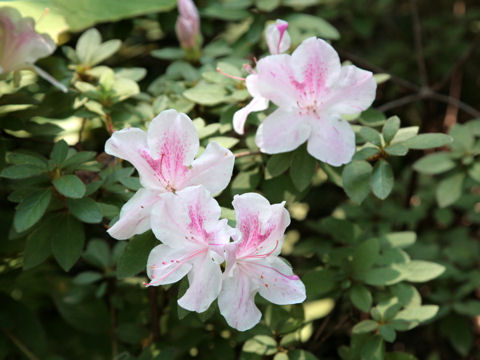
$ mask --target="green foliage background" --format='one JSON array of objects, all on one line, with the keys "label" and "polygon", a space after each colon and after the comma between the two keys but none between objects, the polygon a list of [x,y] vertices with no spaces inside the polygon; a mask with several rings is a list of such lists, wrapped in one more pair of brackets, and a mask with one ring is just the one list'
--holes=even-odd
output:
[{"label": "green foliage background", "polygon": [[[197,0],[202,22],[203,45],[200,52],[186,52],[177,45],[174,29],[177,12],[173,0],[100,1],[24,0],[2,2],[38,19],[46,6],[52,11],[37,24],[40,31],[47,31],[61,44],[56,54],[37,63],[71,89],[65,95],[27,71],[0,77],[0,212],[1,240],[0,287],[0,358],[5,359],[244,359],[342,359],[347,360],[478,359],[480,338],[480,114],[477,109],[480,102],[480,6],[473,1],[311,0]],[[110,131],[130,126],[145,127],[156,114],[169,107],[190,114],[199,132],[202,147],[214,139],[236,153],[234,176],[229,187],[218,198],[225,216],[234,222],[230,203],[234,194],[258,190],[272,202],[285,201],[293,219],[282,252],[308,287],[306,304],[276,307],[256,297],[264,319],[253,329],[242,334],[228,327],[214,304],[203,314],[188,313],[176,305],[178,294],[184,292],[188,283],[148,289],[144,288],[146,256],[158,242],[150,232],[122,242],[110,238],[105,231],[117,218],[121,205],[141,186],[131,165],[106,155],[102,150]],[[270,156],[260,154],[254,143],[255,130],[266,114],[251,114],[244,137],[232,132],[232,114],[250,99],[243,83],[218,74],[217,66],[230,75],[245,76],[242,65],[267,53],[262,34],[267,22],[279,18],[289,21],[293,48],[310,35],[330,40],[343,60],[374,71],[379,85],[373,108],[351,118],[359,148],[351,164],[336,169],[311,158],[303,146],[291,153]]]}]

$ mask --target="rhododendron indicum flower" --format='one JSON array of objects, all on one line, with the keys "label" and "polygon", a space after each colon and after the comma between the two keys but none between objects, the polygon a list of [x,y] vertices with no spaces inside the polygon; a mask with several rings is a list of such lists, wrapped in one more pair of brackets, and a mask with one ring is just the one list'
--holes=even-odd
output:
[{"label": "rhododendron indicum flower", "polygon": [[47,34],[38,34],[35,30],[35,23],[33,19],[28,17],[24,18],[15,8],[7,7],[2,7],[0,10],[0,74],[25,69],[30,69],[35,71],[42,77],[64,92],[67,91],[66,87],[40,68],[34,65],[37,60],[51,54],[55,51],[56,46],[52,38]]},{"label": "rhododendron indicum flower", "polygon": [[195,46],[198,36],[200,32],[200,19],[197,8],[192,0],[178,0],[178,5],[179,15],[177,19],[175,30],[176,30],[177,37],[181,44],[185,48],[191,48]]},{"label": "rhododendron indicum flower", "polygon": [[285,230],[291,221],[288,212],[284,207],[284,203],[271,205],[268,200],[258,194],[248,193],[239,196],[235,196],[233,201],[236,217],[238,233],[232,236],[236,241],[225,246],[226,252],[226,267],[221,292],[218,299],[219,309],[229,325],[241,331],[248,330],[257,324],[261,318],[261,314],[255,304],[254,299],[257,292],[263,297],[273,303],[281,305],[299,303],[304,301],[306,297],[304,285],[298,276],[294,275],[291,268],[278,256],[281,250]]},{"label": "rhododendron indicum flower", "polygon": [[129,161],[138,171],[143,188],[139,190],[121,209],[120,218],[108,231],[111,236],[117,239],[126,239],[136,234],[142,233],[150,229],[150,213],[153,206],[160,201],[164,193],[178,191],[189,186],[202,185],[213,194],[219,193],[228,185],[233,171],[234,157],[229,150],[212,141],[198,158],[194,159],[199,149],[199,138],[195,126],[188,116],[173,110],[165,110],[152,120],[147,132],[137,128],[124,129],[113,133],[110,139],[106,142],[105,151],[109,154]]},{"label": "rhododendron indicum flower", "polygon": [[288,22],[278,19],[277,18],[276,23],[268,25],[265,34],[265,36],[269,50],[271,54],[279,54],[283,53],[289,49],[291,44],[291,40],[289,35],[287,31],[288,26]]},{"label": "rhododendron indicum flower", "polygon": [[[267,109],[269,101],[261,95],[257,89],[257,76],[248,76],[245,80],[245,82],[247,89],[253,98],[245,107],[235,112],[233,119],[233,126],[235,131],[239,134],[244,134],[244,126],[248,116],[252,112],[261,111]],[[291,40],[287,30],[288,26],[288,22],[278,19],[275,24],[271,24],[266,28],[265,37],[271,54],[279,54],[285,52],[290,48]]]},{"label": "rhododendron indicum flower", "polygon": [[349,123],[341,119],[341,115],[358,113],[368,108],[375,98],[376,84],[371,72],[360,69],[352,65],[342,66],[337,53],[329,44],[319,38],[307,38],[291,55],[284,54],[267,56],[257,63],[257,74],[250,75],[246,78],[255,77],[250,82],[254,84],[252,97],[261,96],[273,102],[278,108],[264,120],[257,131],[256,142],[262,152],[273,154],[292,151],[307,140],[307,151],[314,157],[333,166],[338,166],[349,162],[355,151],[355,135]]},{"label": "rhododendron indicum flower", "polygon": [[151,222],[153,231],[156,237],[164,243],[154,248],[149,255],[147,266],[147,274],[152,281],[146,286],[168,284],[177,282],[188,273],[189,287],[184,295],[178,300],[178,304],[187,310],[199,312],[206,311],[211,304],[217,297],[221,289],[222,275],[220,265],[223,261],[223,246],[228,243],[234,230],[228,226],[226,219],[219,220],[222,209],[203,186],[196,186],[187,188],[176,193],[165,194],[162,200],[153,208]]}]

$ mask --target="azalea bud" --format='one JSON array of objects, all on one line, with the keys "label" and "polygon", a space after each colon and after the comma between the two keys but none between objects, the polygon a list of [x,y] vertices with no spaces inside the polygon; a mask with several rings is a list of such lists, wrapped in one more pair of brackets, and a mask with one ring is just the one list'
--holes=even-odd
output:
[{"label": "azalea bud", "polygon": [[177,36],[183,48],[193,48],[196,44],[197,38],[200,32],[200,20],[197,8],[195,6],[192,0],[178,0],[178,4],[179,16],[177,20],[176,27],[176,32]]},{"label": "azalea bud", "polygon": [[286,51],[290,48],[291,42],[290,36],[287,31],[288,26],[288,22],[278,19],[275,24],[272,24],[267,27],[265,36],[269,50],[271,54],[280,54]]},{"label": "azalea bud", "polygon": [[56,48],[55,41],[47,34],[38,34],[35,30],[35,23],[33,19],[28,17],[24,18],[15,8],[7,7],[1,7],[0,12],[0,74],[25,69],[30,69],[35,71],[42,77],[63,91],[67,91],[66,87],[44,71],[33,64],[38,60],[53,53]]}]

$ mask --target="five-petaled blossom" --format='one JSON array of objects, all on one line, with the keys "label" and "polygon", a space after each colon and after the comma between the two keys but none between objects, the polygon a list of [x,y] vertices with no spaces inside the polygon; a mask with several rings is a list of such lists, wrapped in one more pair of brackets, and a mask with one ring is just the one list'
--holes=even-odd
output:
[{"label": "five-petaled blossom", "polygon": [[56,46],[52,38],[47,34],[38,34],[35,30],[35,23],[33,19],[28,17],[23,17],[15,8],[7,7],[2,7],[0,10],[0,74],[26,69],[30,69],[35,71],[43,78],[66,93],[66,87],[40,68],[34,65],[37,60],[51,54],[55,51]]},{"label": "five-petaled blossom", "polygon": [[178,39],[183,47],[188,49],[194,47],[196,43],[198,36],[200,32],[200,18],[196,7],[192,0],[178,0],[178,4],[179,16],[178,16],[175,28]]},{"label": "five-petaled blossom", "polygon": [[176,193],[165,194],[163,200],[152,210],[152,229],[157,238],[163,242],[152,250],[149,256],[147,266],[147,273],[151,281],[147,286],[175,283],[188,274],[189,287],[183,297],[178,300],[178,304],[187,310],[199,312],[205,312],[221,291],[222,275],[220,265],[223,261],[223,246],[228,243],[234,229],[228,226],[226,219],[219,220],[221,209],[218,204],[202,186],[187,188]]},{"label": "five-petaled blossom", "polygon": [[[368,108],[375,98],[376,84],[371,72],[363,70],[352,65],[342,66],[337,53],[328,43],[320,39],[312,37],[305,40],[291,55],[283,54],[267,56],[259,61],[256,68],[257,73],[247,76],[247,88],[254,98],[265,98],[273,102],[278,108],[264,120],[257,131],[256,142],[262,152],[272,154],[292,151],[307,140],[307,151],[314,157],[333,166],[338,166],[349,162],[355,151],[355,136],[350,124],[342,119],[341,115],[358,113]],[[249,111],[256,111],[258,107]]]},{"label": "five-petaled blossom", "polygon": [[247,193],[234,197],[233,204],[235,211],[238,231],[233,236],[235,241],[225,246],[226,267],[221,291],[218,300],[220,311],[229,325],[241,331],[248,330],[257,324],[261,317],[261,313],[255,305],[254,298],[257,292],[266,299],[275,304],[283,305],[303,302],[306,298],[305,287],[299,277],[293,274],[292,269],[278,256],[281,250],[285,230],[291,221],[288,212],[284,207],[284,203],[271,205],[268,200],[256,193]]},{"label": "five-petaled blossom", "polygon": [[198,158],[194,159],[199,149],[199,138],[195,126],[188,116],[173,110],[165,110],[152,120],[147,132],[137,128],[130,128],[114,132],[105,145],[105,152],[109,154],[129,161],[138,171],[142,188],[122,207],[119,219],[108,231],[111,236],[117,239],[127,239],[136,234],[140,234],[150,229],[150,214],[154,205],[160,201],[165,192],[175,192],[190,186],[203,185],[213,196],[225,189],[229,182],[232,174],[234,162],[234,156],[229,150],[212,141]]},{"label": "five-petaled blossom", "polygon": [[[267,109],[270,101],[262,96],[257,89],[257,76],[248,76],[245,80],[245,84],[252,98],[249,104],[235,112],[233,119],[233,126],[235,131],[239,134],[243,134],[245,123],[249,114],[252,112],[261,111]],[[265,33],[265,37],[269,50],[271,54],[280,54],[288,50],[291,44],[291,40],[287,30],[289,23],[283,20],[277,19],[276,23],[268,25]]]}]

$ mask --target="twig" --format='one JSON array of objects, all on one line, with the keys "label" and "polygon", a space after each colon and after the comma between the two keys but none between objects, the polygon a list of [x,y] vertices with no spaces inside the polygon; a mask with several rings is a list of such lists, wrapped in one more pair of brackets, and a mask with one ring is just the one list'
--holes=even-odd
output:
[{"label": "twig", "polygon": [[480,117],[480,112],[471,106],[453,97],[435,92],[429,89],[430,88],[420,89],[420,92],[413,94],[408,95],[404,97],[386,103],[377,108],[380,111],[384,112],[413,102],[418,101],[425,99],[433,99],[445,103],[454,105],[470,115],[475,118]]},{"label": "twig", "polygon": [[414,38],[418,68],[419,68],[421,82],[423,86],[428,86],[428,78],[423,51],[422,41],[421,36],[421,27],[420,20],[418,12],[417,4],[417,0],[410,0],[410,6],[412,17]]},{"label": "twig", "polygon": [[237,158],[249,156],[260,155],[261,153],[261,151],[244,151],[246,152],[242,152],[234,154],[234,157]]},{"label": "twig", "polygon": [[148,288],[148,292],[150,307],[150,313],[152,324],[152,328],[153,338],[154,342],[158,342],[160,339],[159,315],[158,308],[158,296],[157,287],[150,287]]},{"label": "twig", "polygon": [[[455,99],[459,99],[461,95],[462,81],[463,73],[461,69],[459,68],[452,77],[450,88],[450,97]],[[449,104],[447,108],[443,124],[445,129],[450,129],[457,121],[459,107],[454,104]]]},{"label": "twig", "polygon": [[456,72],[460,70],[474,53],[477,48],[480,44],[480,33],[473,41],[469,49],[460,57],[452,68],[445,76],[442,80],[432,86],[433,91],[438,91],[448,84],[449,80],[454,76]]},{"label": "twig", "polygon": [[2,331],[19,349],[29,360],[40,360],[33,352],[29,350],[27,346],[20,340],[10,332],[6,329],[2,329]]}]

